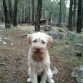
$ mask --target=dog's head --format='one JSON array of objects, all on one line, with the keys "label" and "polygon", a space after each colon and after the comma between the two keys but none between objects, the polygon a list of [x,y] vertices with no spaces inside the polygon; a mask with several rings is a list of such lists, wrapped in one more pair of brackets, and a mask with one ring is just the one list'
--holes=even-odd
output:
[{"label": "dog's head", "polygon": [[38,33],[29,34],[28,37],[29,44],[31,45],[32,53],[33,53],[33,57],[37,58],[35,59],[39,59],[39,58],[41,59],[45,56],[43,56],[45,52],[45,51],[47,48],[48,46],[49,48],[53,40],[52,37],[46,34],[41,32],[36,32]]},{"label": "dog's head", "polygon": [[28,37],[29,44],[30,44],[34,52],[42,52],[46,50],[46,48],[50,46],[53,40],[52,37],[46,34],[41,32],[36,32],[38,33],[29,34]]}]

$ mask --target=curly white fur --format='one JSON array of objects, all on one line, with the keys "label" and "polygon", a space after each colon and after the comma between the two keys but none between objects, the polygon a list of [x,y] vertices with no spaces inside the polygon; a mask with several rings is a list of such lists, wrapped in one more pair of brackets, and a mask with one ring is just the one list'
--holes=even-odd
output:
[{"label": "curly white fur", "polygon": [[28,40],[30,45],[30,49],[28,55],[28,63],[29,67],[28,71],[29,77],[27,80],[27,82],[38,83],[37,78],[37,76],[41,76],[41,80],[40,83],[46,83],[46,81],[49,83],[54,83],[54,80],[51,78],[53,77],[52,72],[50,68],[50,58],[47,48],[50,44],[52,42],[52,38],[44,33],[40,32],[36,32],[38,33],[29,34],[28,36]]}]

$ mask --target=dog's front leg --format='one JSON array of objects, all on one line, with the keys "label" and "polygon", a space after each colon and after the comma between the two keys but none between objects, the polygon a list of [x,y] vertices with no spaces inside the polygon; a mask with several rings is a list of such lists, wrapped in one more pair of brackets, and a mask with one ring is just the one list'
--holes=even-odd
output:
[{"label": "dog's front leg", "polygon": [[33,70],[31,74],[31,77],[32,81],[31,79],[32,83],[38,83],[37,78],[37,72],[36,74]]},{"label": "dog's front leg", "polygon": [[46,74],[47,74],[47,82],[50,83],[55,83],[53,79],[52,78],[53,76],[52,71],[49,67],[48,70]]}]

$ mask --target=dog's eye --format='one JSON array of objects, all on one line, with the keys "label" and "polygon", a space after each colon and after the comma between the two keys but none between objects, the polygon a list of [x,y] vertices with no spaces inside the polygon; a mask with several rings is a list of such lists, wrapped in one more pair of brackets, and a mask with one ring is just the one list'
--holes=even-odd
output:
[{"label": "dog's eye", "polygon": [[33,42],[37,42],[37,40],[33,40]]},{"label": "dog's eye", "polygon": [[42,40],[42,44],[45,44],[44,40],[43,42]]}]

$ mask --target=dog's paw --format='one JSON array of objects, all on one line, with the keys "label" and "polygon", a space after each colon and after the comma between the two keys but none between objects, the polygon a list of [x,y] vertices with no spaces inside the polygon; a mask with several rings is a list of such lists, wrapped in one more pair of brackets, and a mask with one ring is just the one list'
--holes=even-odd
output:
[{"label": "dog's paw", "polygon": [[45,81],[43,82],[39,82],[42,83],[47,83]]},{"label": "dog's paw", "polygon": [[55,83],[53,79],[52,80],[51,78],[50,83]]},{"label": "dog's paw", "polygon": [[52,79],[51,79],[46,82],[48,83],[54,83],[56,82]]},{"label": "dog's paw", "polygon": [[28,78],[27,81],[27,83],[31,83],[31,78]]}]

